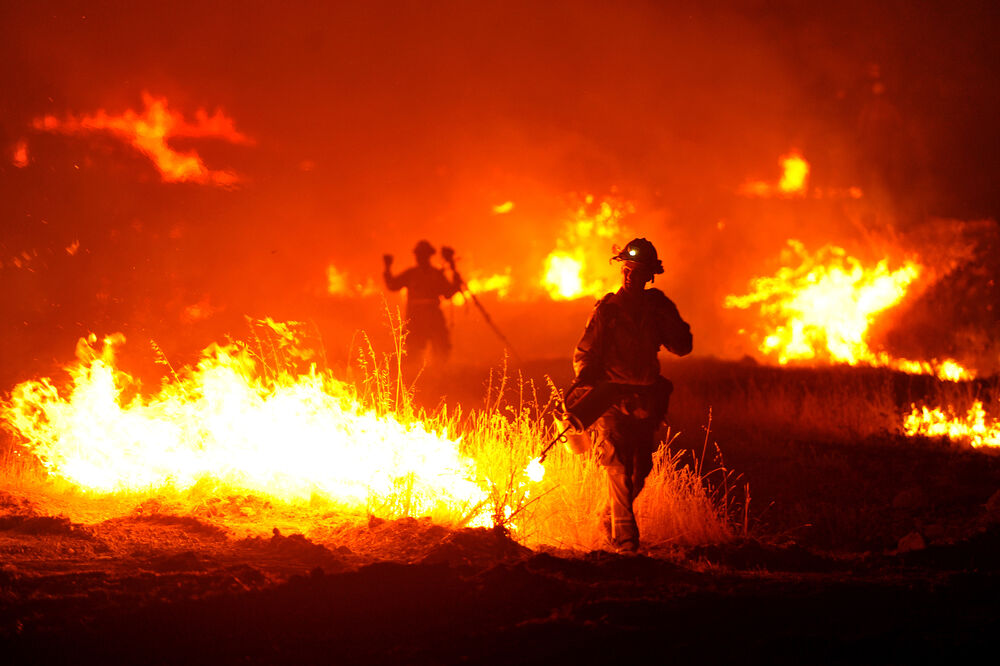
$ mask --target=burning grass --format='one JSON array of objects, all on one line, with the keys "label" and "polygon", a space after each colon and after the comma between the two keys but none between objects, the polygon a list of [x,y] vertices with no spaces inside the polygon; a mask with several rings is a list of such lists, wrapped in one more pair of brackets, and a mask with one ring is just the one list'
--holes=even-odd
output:
[{"label": "burning grass", "polygon": [[908,258],[897,268],[891,270],[888,258],[867,266],[840,247],[829,245],[812,254],[798,240],[789,240],[787,249],[782,253],[782,266],[774,276],[754,278],[748,295],[728,295],[724,303],[727,308],[747,309],[758,308],[759,316],[753,336],[759,339],[758,351],[781,364],[818,362],[889,367],[913,374],[929,374],[953,381],[972,378],[976,373],[952,359],[921,361],[897,358],[885,351],[870,347],[869,331],[874,321],[884,312],[897,306],[928,270],[913,258]]},{"label": "burning grass", "polygon": [[[358,382],[342,382],[326,369],[321,348],[307,344],[303,327],[266,320],[252,323],[253,342],[211,346],[195,366],[170,371],[159,390],[151,392],[115,364],[114,351],[121,338],[81,340],[65,387],[46,379],[19,384],[2,407],[3,422],[19,442],[8,448],[5,488],[17,486],[75,520],[85,522],[151,510],[195,517],[250,533],[267,533],[275,526],[333,540],[330,525],[426,516],[445,526],[501,527],[527,545],[592,549],[600,546],[595,516],[604,496],[604,477],[592,461],[560,452],[550,456],[543,471],[535,459],[549,434],[552,399],[542,403],[532,382],[509,383],[504,372],[488,390],[484,408],[463,412],[443,404],[432,410],[419,409],[402,377],[402,336],[393,352],[380,356],[369,346],[351,369]],[[640,524],[650,544],[715,542],[731,537],[728,497],[713,496],[699,470],[683,465],[665,441],[638,512]]]}]

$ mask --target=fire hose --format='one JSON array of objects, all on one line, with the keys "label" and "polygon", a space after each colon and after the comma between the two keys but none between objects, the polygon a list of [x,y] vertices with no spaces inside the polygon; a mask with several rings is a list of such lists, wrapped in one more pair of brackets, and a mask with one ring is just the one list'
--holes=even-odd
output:
[{"label": "fire hose", "polygon": [[442,258],[449,264],[460,292],[466,298],[472,301],[482,315],[488,325],[503,343],[507,350],[516,361],[520,363],[521,359],[509,341],[496,325],[486,310],[466,283],[458,272],[456,266],[454,250],[450,247],[445,246],[441,248]]}]

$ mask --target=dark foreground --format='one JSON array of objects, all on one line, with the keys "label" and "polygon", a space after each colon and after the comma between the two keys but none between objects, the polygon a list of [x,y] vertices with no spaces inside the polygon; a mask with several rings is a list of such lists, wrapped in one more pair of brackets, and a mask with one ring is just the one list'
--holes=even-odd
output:
[{"label": "dark foreground", "polygon": [[[662,546],[631,557],[607,553],[533,552],[488,529],[452,531],[424,520],[383,521],[322,515],[306,538],[254,497],[205,497],[181,512],[154,500],[105,512],[10,488],[0,494],[0,663],[201,664],[579,664],[604,663],[787,664],[885,664],[952,663],[990,653],[1000,628],[1000,455],[951,444],[901,437],[894,426],[912,403],[948,395],[932,381],[871,371],[786,372],[749,366],[703,362],[670,368],[677,388],[671,412],[680,447],[699,453],[708,440],[752,488],[747,537],[727,544],[686,548]],[[996,382],[947,389],[995,400]],[[482,394],[476,378],[468,395]]]},{"label": "dark foreground", "polygon": [[[421,664],[605,663],[642,657],[657,663],[928,663],[970,658],[991,646],[1000,626],[1000,527],[989,527],[961,541],[905,552],[832,556],[794,545],[771,546],[756,540],[678,551],[624,556],[601,552],[578,554],[531,552],[488,530],[449,531],[412,518],[357,527],[342,536],[356,547],[326,547],[297,535],[237,539],[195,519],[159,515],[118,519],[90,527],[16,511],[17,502],[7,495],[8,514],[0,523],[5,564],[0,575],[0,633],[5,663],[294,664],[308,663]],[[394,561],[370,562],[375,551],[393,554]]]}]

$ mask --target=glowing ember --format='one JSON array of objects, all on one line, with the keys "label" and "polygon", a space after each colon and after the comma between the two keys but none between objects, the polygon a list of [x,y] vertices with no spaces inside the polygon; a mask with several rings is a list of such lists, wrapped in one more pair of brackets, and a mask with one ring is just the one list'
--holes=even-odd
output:
[{"label": "glowing ember", "polygon": [[563,234],[557,242],[557,248],[546,257],[540,282],[554,300],[568,300],[586,297],[598,298],[617,288],[619,279],[616,270],[608,265],[612,240],[635,236],[623,223],[623,218],[634,211],[633,204],[611,199],[596,203],[594,197],[588,195],[566,223]]},{"label": "glowing ember", "polygon": [[194,123],[185,120],[182,114],[168,109],[166,100],[143,93],[144,112],[140,114],[130,109],[119,115],[112,115],[101,109],[94,115],[68,116],[64,121],[50,115],[35,120],[34,126],[41,130],[71,134],[99,131],[107,131],[127,142],[152,160],[165,182],[192,182],[220,186],[231,186],[239,180],[236,174],[227,170],[210,170],[195,151],[180,152],[170,147],[167,142],[174,138],[215,138],[238,144],[247,144],[251,142],[246,136],[236,130],[233,121],[219,110],[210,116],[204,109],[196,110]]},{"label": "glowing ember", "polygon": [[993,447],[1000,446],[1000,420],[994,418],[987,424],[987,416],[982,402],[977,399],[964,417],[957,416],[950,405],[946,411],[939,408],[931,409],[925,406],[919,409],[913,405],[912,412],[905,418],[904,429],[907,436],[947,437],[952,440],[967,443],[974,447]]},{"label": "glowing ember", "polygon": [[513,201],[507,201],[503,203],[493,206],[492,211],[493,209],[494,214],[506,214],[510,212],[514,209],[515,205]]},{"label": "glowing ember", "polygon": [[899,303],[905,297],[908,287],[921,276],[922,267],[912,259],[892,271],[886,259],[868,268],[838,247],[828,245],[811,256],[797,240],[790,240],[782,263],[798,262],[797,266],[783,266],[774,276],[757,278],[752,281],[750,293],[742,296],[728,295],[724,307],[746,309],[757,306],[761,315],[758,350],[782,364],[797,361],[820,361],[893,367],[905,372],[937,375],[943,379],[956,380],[970,378],[972,373],[950,358],[942,362],[912,361],[894,358],[884,352],[873,352],[866,340],[869,328],[879,314]]},{"label": "glowing ember", "polygon": [[[395,416],[362,408],[353,388],[313,368],[301,374],[276,371],[243,345],[210,346],[196,367],[181,370],[153,396],[139,396],[135,379],[115,367],[114,348],[124,340],[118,335],[107,338],[98,350],[94,336],[77,344],[78,361],[68,369],[72,382],[62,396],[49,379],[21,383],[0,409],[5,425],[21,437],[53,475],[91,492],[183,491],[194,486],[240,489],[283,501],[300,502],[316,497],[327,498],[349,509],[420,515],[469,519],[481,511],[488,494],[472,479],[473,463],[459,454],[458,443],[445,432],[434,432],[418,421],[404,423]],[[306,350],[285,350],[303,363],[311,359]],[[289,337],[279,324],[268,322],[280,339]]]},{"label": "glowing ember", "polygon": [[28,150],[26,141],[22,139],[23,140],[18,141],[15,147],[12,160],[13,165],[18,168],[23,168],[27,166],[29,162]]}]

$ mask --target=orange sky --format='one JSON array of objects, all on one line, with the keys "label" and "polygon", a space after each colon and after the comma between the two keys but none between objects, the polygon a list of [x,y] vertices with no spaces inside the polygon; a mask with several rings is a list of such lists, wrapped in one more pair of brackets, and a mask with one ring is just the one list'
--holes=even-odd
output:
[{"label": "orange sky", "polygon": [[[305,318],[325,304],[314,299],[330,262],[356,274],[377,276],[383,251],[405,257],[420,236],[455,245],[469,267],[529,275],[551,249],[575,195],[617,193],[636,203],[632,226],[658,243],[670,266],[662,284],[711,339],[722,294],[735,290],[792,235],[817,242],[850,242],[859,229],[912,228],[932,218],[996,219],[1000,210],[998,137],[997,22],[985,1],[911,9],[907,3],[745,3],[712,10],[660,3],[534,2],[366,2],[324,7],[283,3],[173,3],[159,8],[112,2],[93,9],[78,2],[7,4],[0,10],[0,82],[7,93],[0,103],[0,259],[38,251],[32,271],[3,269],[2,336],[20,353],[45,359],[44,339],[73,340],[78,333],[120,326],[147,337],[179,335],[179,316],[193,304],[211,302],[223,329],[245,312]],[[207,167],[240,175],[236,189],[163,182],[152,162],[128,143],[100,133],[66,136],[32,129],[36,117],[141,111],[146,91],[188,118],[220,108],[253,145],[182,136],[171,144],[179,153],[195,150]],[[839,203],[750,201],[737,192],[746,181],[776,181],[778,158],[796,149],[810,161],[810,183],[829,190],[859,187],[867,197],[852,210]],[[508,201],[517,206],[499,222],[492,207]],[[18,167],[13,154],[24,141],[29,164]]]}]

